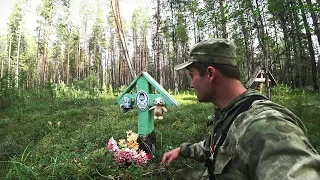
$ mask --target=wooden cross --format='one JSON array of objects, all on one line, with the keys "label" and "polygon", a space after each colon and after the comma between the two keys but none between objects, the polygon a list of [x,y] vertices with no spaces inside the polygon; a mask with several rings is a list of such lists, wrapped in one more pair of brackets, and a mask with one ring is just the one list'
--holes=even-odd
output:
[{"label": "wooden cross", "polygon": [[[149,111],[149,107],[153,105],[154,100],[159,97],[163,99],[165,103],[165,106],[179,106],[179,103],[159,84],[146,72],[142,72],[140,75],[135,78],[118,98],[114,104],[122,104],[125,98],[135,99],[132,105],[136,105],[138,109],[138,134],[145,137],[149,135],[153,132],[154,128],[154,119],[153,112]],[[152,86],[157,92],[157,94],[152,92]],[[136,87],[136,93],[132,93],[130,92]]]}]

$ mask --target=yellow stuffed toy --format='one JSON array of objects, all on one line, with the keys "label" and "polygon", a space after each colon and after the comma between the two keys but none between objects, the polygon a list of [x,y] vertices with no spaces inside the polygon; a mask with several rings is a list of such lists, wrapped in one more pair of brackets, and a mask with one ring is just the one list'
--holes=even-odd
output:
[{"label": "yellow stuffed toy", "polygon": [[167,109],[164,107],[165,103],[163,99],[159,97],[157,98],[153,101],[154,106],[149,109],[149,110],[153,110],[154,108],[154,117],[155,121],[157,119],[162,120],[163,118],[163,112],[167,112]]}]

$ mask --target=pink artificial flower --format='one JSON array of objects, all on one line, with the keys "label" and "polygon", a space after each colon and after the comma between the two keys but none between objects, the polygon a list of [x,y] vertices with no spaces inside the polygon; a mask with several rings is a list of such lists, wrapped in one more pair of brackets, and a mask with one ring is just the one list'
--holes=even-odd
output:
[{"label": "pink artificial flower", "polygon": [[120,151],[114,152],[114,159],[119,165],[120,163],[120,165],[125,163],[126,161],[125,160],[121,155],[122,150],[118,150]]},{"label": "pink artificial flower", "polygon": [[[145,151],[132,148],[128,147],[128,145],[126,141],[119,140],[121,141],[118,142],[120,142],[118,146],[117,142],[113,139],[115,138],[111,137],[108,142],[108,148],[109,152],[112,152],[114,156],[114,160],[117,164],[122,165],[131,165],[129,164],[134,163],[137,165],[144,165],[148,162],[147,161],[153,158],[152,154],[147,154]],[[131,135],[133,134],[130,130],[128,133],[127,131],[127,135]],[[120,145],[120,149],[119,147]]]},{"label": "pink artificial flower", "polygon": [[115,141],[113,137],[111,137],[108,142],[108,148],[109,152],[114,152],[118,151],[119,148],[116,141]]},{"label": "pink artificial flower", "polygon": [[143,165],[146,164],[149,159],[147,156],[147,154],[142,150],[141,150],[138,155],[138,157],[135,162],[139,165]]},{"label": "pink artificial flower", "polygon": [[127,163],[135,162],[135,161],[138,157],[138,153],[134,150],[132,150],[127,148],[123,150],[120,150],[114,153],[114,159],[118,164],[122,164]]}]

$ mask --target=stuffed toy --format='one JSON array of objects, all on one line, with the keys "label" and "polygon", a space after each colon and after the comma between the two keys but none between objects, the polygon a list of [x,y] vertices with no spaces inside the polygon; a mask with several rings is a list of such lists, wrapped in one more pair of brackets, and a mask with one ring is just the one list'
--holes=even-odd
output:
[{"label": "stuffed toy", "polygon": [[128,97],[124,97],[123,100],[123,104],[122,104],[119,106],[123,109],[122,110],[124,113],[132,110],[133,109],[132,100],[132,99]]},{"label": "stuffed toy", "polygon": [[161,98],[156,98],[153,102],[154,104],[155,105],[148,110],[153,110],[154,108],[154,117],[155,121],[157,119],[162,120],[163,118],[163,111],[166,112],[167,112],[167,110],[164,106],[165,103],[163,99]]}]

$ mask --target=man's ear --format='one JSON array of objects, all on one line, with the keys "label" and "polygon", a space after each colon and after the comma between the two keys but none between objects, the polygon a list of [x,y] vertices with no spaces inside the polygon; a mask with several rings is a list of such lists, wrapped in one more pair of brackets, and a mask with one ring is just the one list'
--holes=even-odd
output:
[{"label": "man's ear", "polygon": [[207,71],[207,76],[212,80],[214,80],[216,77],[217,72],[215,68],[212,66],[208,66]]}]

